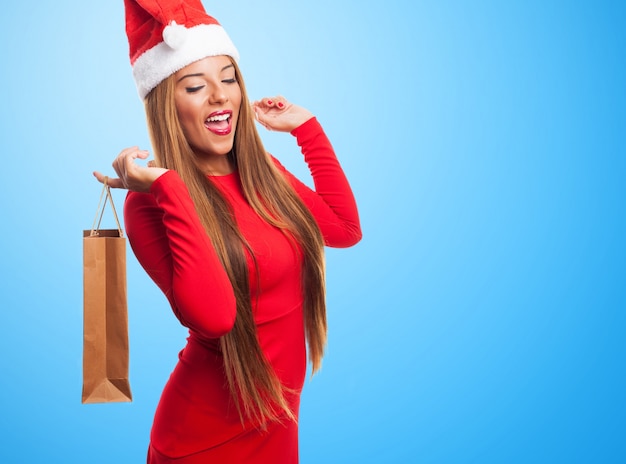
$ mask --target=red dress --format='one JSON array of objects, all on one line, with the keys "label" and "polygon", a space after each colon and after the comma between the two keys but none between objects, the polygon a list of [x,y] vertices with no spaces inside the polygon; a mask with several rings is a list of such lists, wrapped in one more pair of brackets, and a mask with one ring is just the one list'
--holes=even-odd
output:
[{"label": "red dress", "polygon": [[[265,432],[246,424],[242,425],[226,383],[218,338],[228,332],[234,323],[236,308],[232,287],[212,245],[199,220],[186,187],[176,172],[169,171],[154,182],[150,194],[129,192],[125,205],[125,224],[130,243],[138,260],[167,297],[177,318],[189,329],[188,343],[180,353],[179,361],[165,387],[155,414],[148,457],[148,463],[256,463],[293,464],[298,462],[298,431],[296,422],[272,423]],[[254,252],[259,272],[257,278],[250,267],[251,294],[256,295],[253,308],[261,348],[283,384],[297,393],[289,399],[297,414],[306,368],[306,352],[302,305],[301,252],[292,246],[282,233],[262,220],[245,201],[237,172],[229,175],[210,178],[226,196],[232,207],[238,226]],[[349,185],[330,144],[317,120],[313,118],[293,131],[309,166],[315,185],[315,191],[303,184],[276,162],[314,216],[329,247],[348,247],[360,241],[361,233],[356,205]]]}]

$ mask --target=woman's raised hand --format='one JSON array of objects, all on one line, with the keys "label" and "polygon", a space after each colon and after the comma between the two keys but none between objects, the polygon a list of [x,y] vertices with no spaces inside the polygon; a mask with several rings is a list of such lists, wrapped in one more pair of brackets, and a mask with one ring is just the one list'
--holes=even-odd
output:
[{"label": "woman's raised hand", "polygon": [[255,113],[257,121],[268,130],[283,132],[290,132],[314,116],[310,111],[289,102],[282,96],[276,96],[274,97],[266,97],[252,103],[252,108]]},{"label": "woman's raised hand", "polygon": [[[121,151],[112,165],[119,178],[108,178],[107,182],[110,187],[115,188],[123,188],[134,191],[141,192],[149,192],[150,188],[155,180],[167,171],[167,169],[151,166],[150,162],[147,166],[143,166],[137,163],[136,159],[147,159],[149,155],[147,151],[141,150],[137,147],[130,147]],[[99,182],[104,183],[106,176],[97,171],[93,173]]]}]

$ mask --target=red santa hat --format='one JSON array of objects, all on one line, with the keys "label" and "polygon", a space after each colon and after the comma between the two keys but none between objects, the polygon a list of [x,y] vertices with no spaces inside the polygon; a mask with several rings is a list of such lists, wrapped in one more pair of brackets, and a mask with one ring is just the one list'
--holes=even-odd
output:
[{"label": "red santa hat", "polygon": [[144,99],[148,93],[162,81],[185,66],[209,56],[228,55],[237,61],[239,57],[237,50],[223,28],[216,19],[206,13],[200,0],[125,0],[126,32],[128,37],[130,58],[133,74],[140,97]]}]

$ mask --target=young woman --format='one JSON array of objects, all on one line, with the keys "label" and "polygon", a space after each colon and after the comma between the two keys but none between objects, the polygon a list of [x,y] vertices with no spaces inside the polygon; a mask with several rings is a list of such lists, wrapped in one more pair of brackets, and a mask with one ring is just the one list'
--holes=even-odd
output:
[{"label": "young woman", "polygon": [[[307,346],[313,373],[320,367],[326,339],[323,246],[350,247],[361,239],[357,209],[349,184],[317,119],[308,111],[278,96],[249,103],[233,49],[206,46],[206,37],[201,37],[202,52],[185,52],[199,27],[213,27],[210,35],[214,42],[224,42],[223,30],[195,1],[173,2],[169,18],[161,19],[162,9],[148,11],[161,25],[161,35],[168,39],[168,26],[184,34],[183,46],[166,44],[171,55],[185,55],[182,66],[164,66],[161,80],[133,65],[140,93],[144,98],[155,161],[142,165],[149,153],[136,147],[124,149],[112,164],[119,178],[109,179],[109,186],[129,189],[124,210],[126,232],[136,257],[167,298],[178,320],[189,329],[189,339],[163,392],[155,416],[148,455],[148,463],[298,463],[298,406],[306,371]],[[270,130],[292,133],[301,149],[313,177],[314,191],[298,180],[264,149],[256,129],[255,120]],[[127,31],[131,39],[133,17],[145,26],[146,14],[135,2],[127,0]],[[166,59],[160,58],[150,64],[162,68]],[[199,25],[189,23],[192,9]],[[185,17],[170,18],[182,8]],[[146,84],[145,75],[158,82]],[[97,179],[104,182],[103,174],[95,172]]]}]

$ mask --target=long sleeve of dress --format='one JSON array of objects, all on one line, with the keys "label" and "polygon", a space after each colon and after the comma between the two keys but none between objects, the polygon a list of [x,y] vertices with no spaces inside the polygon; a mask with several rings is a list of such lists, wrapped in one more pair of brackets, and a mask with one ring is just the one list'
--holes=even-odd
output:
[{"label": "long sleeve of dress", "polygon": [[314,182],[315,190],[311,189],[290,173],[278,163],[279,168],[284,171],[291,184],[313,214],[319,226],[327,246],[340,248],[351,246],[359,242],[362,236],[358,212],[354,196],[344,172],[327,137],[317,119],[313,117],[292,132],[300,146]]},{"label": "long sleeve of dress", "polygon": [[170,170],[154,182],[149,193],[130,192],[127,197],[124,210],[126,231],[132,248],[139,262],[167,297],[175,314],[182,324],[194,331],[203,338],[217,338],[228,332],[233,326],[236,312],[236,303],[232,286],[215,250],[198,217],[193,203],[186,187],[176,172]]}]

